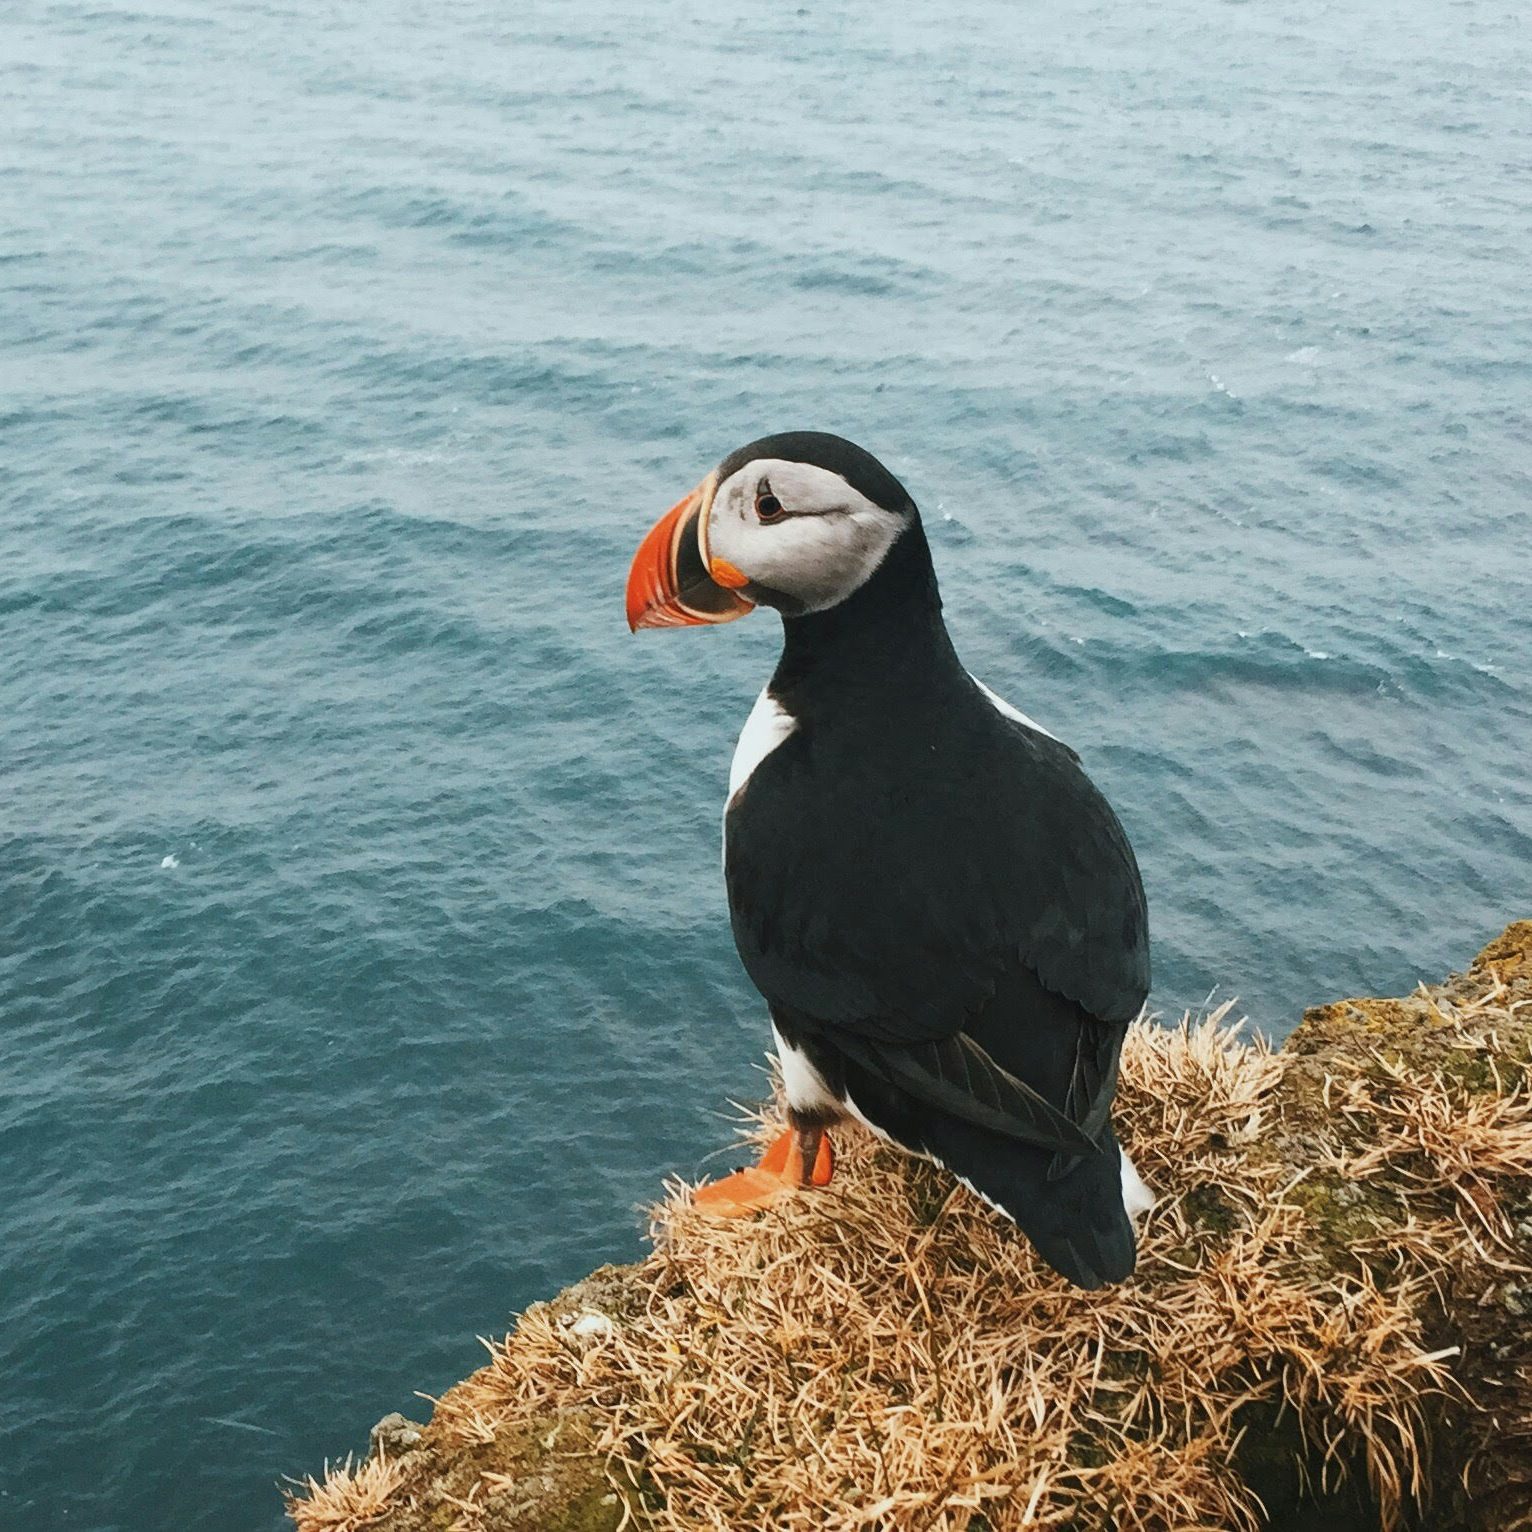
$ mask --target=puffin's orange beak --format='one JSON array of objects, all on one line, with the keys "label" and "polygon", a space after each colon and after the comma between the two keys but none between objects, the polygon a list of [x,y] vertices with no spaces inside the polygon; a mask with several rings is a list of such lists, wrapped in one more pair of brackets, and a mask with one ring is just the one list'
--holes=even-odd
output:
[{"label": "puffin's orange beak", "polygon": [[707,517],[716,487],[716,474],[711,474],[695,490],[662,516],[641,542],[633,560],[627,582],[626,607],[630,629],[716,624],[732,621],[753,610],[754,604],[735,589],[745,578],[724,561],[710,561],[705,545]]}]

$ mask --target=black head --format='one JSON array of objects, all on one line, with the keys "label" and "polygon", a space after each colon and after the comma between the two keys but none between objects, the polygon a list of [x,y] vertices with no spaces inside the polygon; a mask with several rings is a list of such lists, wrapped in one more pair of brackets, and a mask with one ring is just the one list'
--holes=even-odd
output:
[{"label": "black head", "polygon": [[627,585],[630,626],[674,626],[731,621],[761,603],[792,617],[828,612],[863,589],[896,549],[907,545],[925,555],[916,506],[904,487],[874,456],[844,438],[821,432],[786,432],[763,437],[729,454],[711,474],[652,528],[635,557]]}]

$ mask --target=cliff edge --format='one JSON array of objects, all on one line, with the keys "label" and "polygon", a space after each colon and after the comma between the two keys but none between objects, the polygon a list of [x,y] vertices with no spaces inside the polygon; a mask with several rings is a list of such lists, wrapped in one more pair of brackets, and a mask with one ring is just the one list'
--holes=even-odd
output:
[{"label": "cliff edge", "polygon": [[[835,1185],[742,1222],[701,1218],[681,1185],[654,1211],[654,1252],[633,1267],[605,1268],[546,1304],[532,1305],[479,1372],[447,1392],[424,1427],[393,1416],[374,1430],[371,1456],[300,1485],[287,1499],[298,1532],[602,1532],[633,1529],[882,1529],[993,1532],[1025,1527],[1101,1529],[1432,1527],[1440,1532],[1511,1532],[1532,1522],[1532,920],[1513,924],[1460,975],[1401,999],[1351,999],[1313,1008],[1278,1052],[1224,1027],[1224,1013],[1176,1027],[1136,1025],[1124,1051],[1118,1115],[1122,1138],[1160,1202],[1142,1225],[1138,1275],[1114,1290],[1080,1293],[1046,1270],[1005,1222],[943,1173],[844,1131]],[[776,1103],[756,1131],[776,1131]]]}]

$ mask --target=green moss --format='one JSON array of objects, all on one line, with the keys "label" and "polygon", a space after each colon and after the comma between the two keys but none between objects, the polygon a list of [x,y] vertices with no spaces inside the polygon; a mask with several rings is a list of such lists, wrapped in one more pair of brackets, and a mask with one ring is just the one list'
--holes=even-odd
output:
[{"label": "green moss", "polygon": [[1182,1207],[1185,1215],[1202,1229],[1220,1235],[1229,1235],[1241,1221],[1238,1210],[1222,1190],[1213,1183],[1193,1187],[1183,1196]]},{"label": "green moss", "polygon": [[544,1520],[542,1525],[549,1532],[614,1532],[621,1520],[622,1507],[618,1496],[604,1484],[588,1488],[584,1493],[565,1502],[558,1512],[555,1520]]},{"label": "green moss", "polygon": [[[369,1528],[367,1532],[444,1532],[461,1525],[462,1507],[453,1501],[467,1499],[490,1473],[510,1481],[505,1489],[477,1496],[498,1532],[615,1532],[623,1520],[624,1504],[593,1447],[592,1423],[585,1413],[551,1411],[531,1417],[485,1443],[444,1442],[430,1427],[418,1452],[410,1455],[416,1473],[403,1500]],[[635,1503],[629,1526],[646,1525]]]},{"label": "green moss", "polygon": [[1371,1238],[1397,1218],[1397,1203],[1391,1195],[1372,1183],[1353,1181],[1332,1171],[1316,1170],[1292,1187],[1288,1194],[1289,1200],[1301,1208],[1331,1252],[1347,1250],[1359,1241]]},{"label": "green moss", "polygon": [[1484,1094],[1497,1089],[1495,1072],[1488,1057],[1459,1050],[1446,1054],[1441,1063],[1441,1071],[1446,1079],[1472,1094]]}]

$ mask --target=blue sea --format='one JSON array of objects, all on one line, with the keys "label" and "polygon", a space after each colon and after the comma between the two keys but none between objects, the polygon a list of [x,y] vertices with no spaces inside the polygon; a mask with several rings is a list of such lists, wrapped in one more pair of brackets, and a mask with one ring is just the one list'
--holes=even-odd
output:
[{"label": "blue sea", "polygon": [[516,1310],[608,1259],[633,1259],[660,1180],[729,1163],[729,1100],[760,1096],[767,1021],[732,952],[719,871],[719,815],[732,743],[779,643],[769,614],[723,630],[628,635],[625,570],[641,533],[729,449],[767,430],[829,428],[880,454],[924,507],[958,648],[983,680],[1076,746],[1130,829],[1150,894],[1159,1011],[1231,997],[1275,1038],[1312,1002],[1436,979],[1532,903],[1532,178],[1532,28],[1523,5],[969,0],[906,12],[858,0],[792,5],[202,0],[8,0],[0,13],[0,1527],[274,1532],[281,1481],[363,1445],[369,1423],[463,1377]]}]

